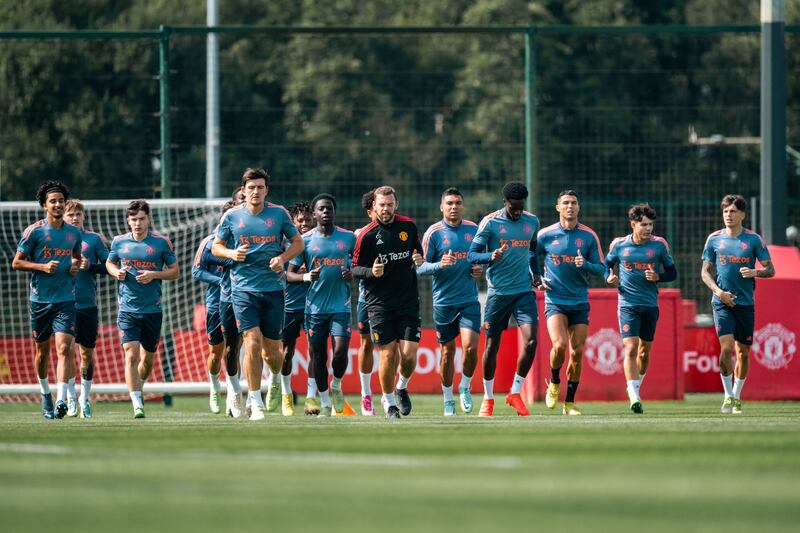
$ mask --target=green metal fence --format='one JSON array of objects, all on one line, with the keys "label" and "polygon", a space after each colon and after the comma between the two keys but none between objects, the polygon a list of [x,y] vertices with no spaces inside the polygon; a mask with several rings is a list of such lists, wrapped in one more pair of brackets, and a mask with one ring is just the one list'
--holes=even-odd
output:
[{"label": "green metal fence", "polygon": [[[33,90],[30,105],[0,110],[6,124],[27,125],[32,137],[24,150],[6,148],[17,127],[0,130],[0,160],[9,190],[0,189],[3,199],[27,199],[39,175],[75,176],[81,197],[203,197],[205,154],[205,37],[210,30],[219,34],[222,192],[234,188],[245,166],[264,165],[274,174],[271,198],[286,205],[328,190],[339,197],[341,223],[348,227],[361,226],[360,195],[370,188],[387,182],[399,189],[401,210],[417,219],[422,230],[438,218],[438,197],[444,188],[455,185],[465,193],[468,217],[475,219],[500,206],[500,187],[510,179],[526,180],[532,192],[530,207],[546,225],[555,221],[554,202],[557,191],[570,187],[580,192],[583,222],[595,228],[604,244],[627,231],[625,214],[628,204],[647,200],[658,209],[657,232],[670,241],[681,274],[677,285],[706,310],[707,294],[699,279],[699,258],[706,235],[720,225],[719,200],[728,191],[759,198],[759,26],[721,26],[364,28],[342,27],[162,27],[157,31],[0,32],[0,43],[9,54],[0,83],[0,102],[28,89],[13,83],[26,76],[26,65],[47,65],[37,76],[41,83],[52,84],[58,96],[48,99]],[[800,26],[786,26],[788,144],[800,147],[800,85],[796,75],[800,53]],[[800,160],[788,164],[790,221],[800,221]],[[51,120],[61,133],[58,146],[48,145],[36,124]],[[73,88],[86,85],[95,89],[89,106]],[[75,68],[81,57],[92,59],[90,66]]]}]

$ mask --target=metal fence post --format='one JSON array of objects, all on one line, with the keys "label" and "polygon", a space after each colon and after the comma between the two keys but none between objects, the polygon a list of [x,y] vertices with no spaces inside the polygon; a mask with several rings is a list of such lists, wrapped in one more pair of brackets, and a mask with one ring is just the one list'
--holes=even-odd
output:
[{"label": "metal fence post", "polygon": [[529,194],[527,204],[528,211],[534,212],[536,205],[535,169],[535,122],[536,116],[535,93],[534,33],[534,28],[528,28],[525,33],[525,181]]},{"label": "metal fence post", "polygon": [[160,145],[161,165],[160,169],[161,185],[161,198],[172,198],[171,151],[170,110],[169,77],[170,68],[169,63],[170,28],[161,24],[160,31],[159,77],[160,99]]}]

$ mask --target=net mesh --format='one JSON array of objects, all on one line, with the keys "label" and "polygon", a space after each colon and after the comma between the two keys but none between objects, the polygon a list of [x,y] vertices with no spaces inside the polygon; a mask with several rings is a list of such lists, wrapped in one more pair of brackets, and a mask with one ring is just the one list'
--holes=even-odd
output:
[{"label": "net mesh", "polygon": [[[205,362],[208,351],[205,333],[204,284],[191,277],[191,265],[200,241],[213,230],[219,218],[223,200],[156,200],[151,202],[152,229],[171,239],[183,275],[178,280],[162,282],[162,300],[163,314],[162,337],[155,370],[148,382],[194,382],[207,381]],[[0,384],[30,384],[38,382],[32,362],[33,344],[30,335],[28,288],[28,274],[11,270],[11,264],[21,232],[30,224],[44,217],[42,209],[35,203],[0,203],[0,248],[2,255],[0,262],[0,307],[2,314],[0,325]],[[124,383],[124,358],[116,324],[118,311],[117,296],[117,282],[108,276],[98,277],[97,298],[100,325],[95,355],[94,383],[99,385]],[[87,217],[84,228],[102,234],[110,241],[114,236],[128,232],[124,201],[84,201]],[[54,350],[51,350],[50,381],[55,382]]]}]

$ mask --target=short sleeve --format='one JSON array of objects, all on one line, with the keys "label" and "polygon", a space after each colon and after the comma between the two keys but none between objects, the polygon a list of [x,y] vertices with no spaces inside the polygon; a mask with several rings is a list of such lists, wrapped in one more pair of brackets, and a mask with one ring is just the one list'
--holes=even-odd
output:
[{"label": "short sleeve", "polygon": [[281,209],[283,219],[281,227],[281,231],[283,235],[290,239],[297,235],[298,231],[295,226],[292,222],[287,212],[283,209]]},{"label": "short sleeve", "polygon": [[771,257],[768,248],[760,235],[756,235],[756,242],[754,246],[755,253],[756,257],[760,262],[767,261],[771,261]]},{"label": "short sleeve", "polygon": [[223,217],[217,228],[216,237],[220,240],[227,242],[231,239],[232,235],[232,229],[230,223],[230,218],[227,213]]},{"label": "short sleeve", "polygon": [[165,238],[163,241],[162,258],[162,262],[168,266],[171,266],[177,262],[176,256],[173,249],[172,244],[170,240]]},{"label": "short sleeve", "polygon": [[109,256],[109,250],[105,240],[102,236],[98,238],[98,246],[96,252],[97,261],[100,263],[105,263],[105,262]]},{"label": "short sleeve", "polygon": [[18,244],[17,251],[21,253],[31,260],[33,257],[33,250],[35,249],[38,238],[38,232],[35,230],[32,231],[23,233],[23,234]]},{"label": "short sleeve", "polygon": [[115,238],[112,242],[110,250],[107,256],[107,260],[114,264],[118,264],[119,260],[118,249],[118,239]]},{"label": "short sleeve", "polygon": [[712,239],[713,238],[709,237],[706,242],[704,249],[702,253],[702,260],[707,261],[711,263],[716,263],[716,251],[713,245]]}]

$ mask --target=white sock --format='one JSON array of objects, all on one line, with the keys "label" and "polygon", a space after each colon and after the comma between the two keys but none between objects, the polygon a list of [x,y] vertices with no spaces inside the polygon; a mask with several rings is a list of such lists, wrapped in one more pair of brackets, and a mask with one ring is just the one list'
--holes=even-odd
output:
[{"label": "white sock", "polygon": [[321,391],[319,392],[320,396],[320,399],[322,408],[326,408],[330,409],[331,407],[331,401],[330,397],[329,390],[325,390],[327,391]]},{"label": "white sock", "polygon": [[395,396],[392,392],[388,394],[384,393],[383,395],[382,393],[382,404],[385,410],[388,410],[388,407],[392,406],[396,406],[395,400]]},{"label": "white sock", "polygon": [[276,373],[270,372],[270,377],[269,379],[270,385],[275,385],[279,384],[281,375],[280,372]]},{"label": "white sock", "polygon": [[511,394],[517,394],[521,393],[521,389],[525,379],[525,377],[519,375],[515,373],[515,374],[511,390]]},{"label": "white sock", "polygon": [[360,376],[361,386],[361,393],[362,397],[368,396],[372,396],[371,387],[371,373],[367,373],[359,372]]},{"label": "white sock", "polygon": [[88,402],[90,399],[90,393],[92,384],[92,380],[82,380],[81,385],[81,398],[84,403]]},{"label": "white sock", "polygon": [[48,378],[38,378],[40,389],[40,394],[51,394]]},{"label": "white sock", "polygon": [[248,390],[248,404],[251,406],[255,406],[263,409],[265,408],[260,390]]},{"label": "white sock", "polygon": [[338,378],[334,376],[332,379],[331,384],[331,388],[334,389],[341,390],[341,386],[342,378]]},{"label": "white sock", "polygon": [[639,384],[638,380],[627,380],[627,392],[631,403],[638,401],[641,401],[639,394]]},{"label": "white sock", "polygon": [[467,376],[463,374],[462,374],[460,382],[459,389],[465,389],[469,390],[471,386],[472,376]]},{"label": "white sock", "polygon": [[219,373],[215,374],[209,373],[209,378],[212,392],[219,392],[221,388],[220,382],[219,379]]},{"label": "white sock", "polygon": [[721,378],[724,390],[725,397],[733,397],[733,374],[729,375],[725,376],[726,375],[721,374]]},{"label": "white sock", "polygon": [[134,391],[129,393],[134,408],[143,408],[142,391]]},{"label": "white sock", "polygon": [[406,378],[401,374],[400,373],[396,388],[399,389],[406,389],[409,382],[411,378],[410,377]]},{"label": "white sock", "polygon": [[76,393],[75,382],[75,378],[73,377],[68,380],[67,385],[67,398],[69,399],[73,399],[73,400],[77,398]]},{"label": "white sock", "polygon": [[453,389],[452,385],[450,386],[446,386],[442,385],[442,389],[443,395],[445,401],[452,401],[454,400],[453,393]]},{"label": "white sock", "polygon": [[738,379],[738,378],[734,380],[733,387],[733,397],[736,399],[741,399],[741,393],[746,380],[746,378]]},{"label": "white sock", "polygon": [[309,377],[307,381],[307,398],[312,398],[316,396],[318,391],[316,381],[313,377]]},{"label": "white sock", "polygon": [[228,391],[234,394],[241,394],[241,385],[239,379],[238,373],[235,375],[227,375],[227,383]]},{"label": "white sock", "polygon": [[639,380],[639,383],[640,389],[646,375],[643,373],[642,373],[641,372]]},{"label": "white sock", "polygon": [[493,387],[494,379],[489,380],[483,379],[484,389],[484,399],[494,399],[493,392]]},{"label": "white sock", "polygon": [[281,374],[280,380],[281,382],[282,394],[286,395],[287,394],[292,394],[291,379],[291,375],[285,376]]},{"label": "white sock", "polygon": [[64,401],[66,397],[67,393],[67,388],[68,386],[66,382],[57,382],[57,401]]}]

